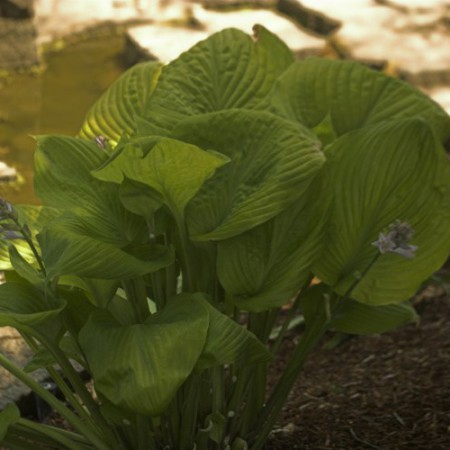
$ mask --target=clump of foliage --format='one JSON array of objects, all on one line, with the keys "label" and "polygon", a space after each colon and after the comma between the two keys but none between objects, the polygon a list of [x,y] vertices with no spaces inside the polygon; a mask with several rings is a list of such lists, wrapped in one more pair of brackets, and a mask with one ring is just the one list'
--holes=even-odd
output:
[{"label": "clump of foliage", "polygon": [[[450,119],[436,103],[406,84],[355,63],[312,58],[296,62],[285,44],[264,28],[256,26],[254,39],[235,29],[224,30],[203,41],[166,66],[151,61],[131,68],[93,105],[78,137],[44,136],[37,138],[35,186],[44,206],[0,205],[3,236],[0,258],[7,282],[0,287],[0,325],[17,327],[36,354],[25,370],[0,355],[0,364],[25,383],[66,419],[71,432],[23,419],[13,404],[0,413],[0,442],[12,449],[38,448],[118,450],[171,449],[262,449],[305,359],[327,329],[356,334],[379,333],[418,319],[407,301],[447,257],[450,246],[450,174],[442,143],[450,133]],[[271,392],[266,392],[267,369],[276,356],[286,330],[299,309],[307,325],[279,382]],[[63,402],[44,389],[28,373],[44,366],[66,398]],[[88,391],[71,362],[75,361],[93,377],[95,393]],[[280,314],[282,306],[290,303],[289,313]]]}]

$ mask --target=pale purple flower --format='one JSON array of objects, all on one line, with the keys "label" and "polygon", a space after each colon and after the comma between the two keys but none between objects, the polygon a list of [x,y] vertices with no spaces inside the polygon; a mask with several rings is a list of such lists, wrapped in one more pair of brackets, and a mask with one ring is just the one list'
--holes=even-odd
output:
[{"label": "pale purple flower", "polygon": [[393,224],[389,225],[387,233],[380,233],[378,239],[371,244],[378,248],[379,252],[383,254],[386,253],[396,253],[408,259],[414,258],[415,252],[418,248],[417,246],[409,244],[414,234],[414,230],[408,223],[397,220]]}]

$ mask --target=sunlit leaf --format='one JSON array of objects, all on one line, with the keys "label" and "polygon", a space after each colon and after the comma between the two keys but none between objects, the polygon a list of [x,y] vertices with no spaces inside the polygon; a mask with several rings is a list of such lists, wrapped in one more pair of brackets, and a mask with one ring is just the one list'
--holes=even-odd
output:
[{"label": "sunlit leaf", "polygon": [[443,143],[450,133],[450,119],[443,108],[424,94],[407,83],[375,71],[355,62],[339,61],[317,58],[310,58],[293,64],[277,80],[267,100],[263,102],[265,107],[281,116],[298,122],[314,130],[324,141],[329,142],[333,135],[339,136],[351,131],[392,119],[424,118]]},{"label": "sunlit leaf", "polygon": [[138,64],[129,69],[114,83],[109,88],[96,102],[89,111],[82,126],[80,133],[81,137],[92,140],[98,136],[102,136],[109,140],[114,144],[118,142],[121,136],[125,133],[129,135],[133,134],[135,130],[135,126],[134,119],[136,115],[141,115],[145,106],[147,99],[155,87],[161,70],[161,63],[151,61]]},{"label": "sunlit leaf", "polygon": [[172,301],[161,311],[151,316],[145,323],[125,326],[116,321],[107,311],[99,310],[93,313],[90,319],[80,334],[80,343],[87,357],[98,390],[114,404],[137,413],[158,416],[164,411],[181,385],[192,371],[203,349],[208,331],[209,317],[207,309],[199,302]]},{"label": "sunlit leaf", "polygon": [[157,85],[153,93],[148,99],[143,117],[152,124],[163,129],[171,129],[180,121],[190,116],[232,108],[248,108],[255,104],[269,92],[275,79],[292,63],[293,57],[287,46],[274,35],[262,27],[257,26],[255,40],[238,29],[227,29],[213,35],[206,40],[201,42],[163,68]]},{"label": "sunlit leaf", "polygon": [[228,158],[219,154],[205,151],[195,146],[171,139],[163,138],[144,156],[140,148],[132,147],[125,148],[121,154],[107,165],[94,173],[97,178],[109,181],[123,181],[123,176],[148,186],[158,193],[176,217],[183,218],[185,206],[197,192],[205,181],[212,176],[215,170],[228,162]]}]

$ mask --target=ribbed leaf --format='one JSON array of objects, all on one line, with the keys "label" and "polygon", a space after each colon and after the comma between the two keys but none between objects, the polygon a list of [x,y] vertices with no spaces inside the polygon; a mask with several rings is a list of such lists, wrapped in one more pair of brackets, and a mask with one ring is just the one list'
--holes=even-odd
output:
[{"label": "ribbed leaf", "polygon": [[430,125],[442,142],[450,135],[450,119],[444,110],[427,96],[406,83],[370,69],[354,62],[311,58],[304,61],[293,63],[275,83],[273,90],[264,104],[270,110],[284,117],[301,123],[309,128],[314,129],[327,142],[334,134],[338,136],[365,126],[394,119],[422,117]]},{"label": "ribbed leaf", "polygon": [[371,262],[378,251],[372,244],[386,227],[397,220],[406,221],[416,232],[411,244],[418,246],[415,259],[407,260],[400,255],[389,253],[383,254],[350,294],[352,298],[365,303],[377,305],[401,302],[413,295],[423,281],[442,265],[448,255],[450,243],[450,167],[439,144],[428,126],[420,120],[412,119],[379,125],[346,135],[338,139],[329,149],[325,176],[329,177],[334,202],[327,228],[325,250],[315,267],[316,275],[326,283],[333,286],[338,294],[344,294]]},{"label": "ribbed leaf", "polygon": [[211,149],[219,152],[230,158],[231,162],[217,170],[214,176],[206,181],[196,196],[191,200],[186,209],[186,218],[192,238],[196,240],[220,240],[239,234],[270,219],[287,207],[306,190],[324,162],[319,141],[304,128],[267,113],[247,110],[231,110],[195,117],[182,123],[172,132],[175,138],[191,143],[205,149]]},{"label": "ribbed leaf", "polygon": [[168,65],[164,67],[153,94],[149,98],[143,116],[155,126],[165,129],[171,129],[180,121],[190,116],[232,108],[252,107],[268,93],[274,81],[293,61],[293,57],[287,46],[263,27],[257,26],[255,40],[237,29],[227,29],[215,34],[195,46]]},{"label": "ribbed leaf", "polygon": [[35,155],[35,188],[37,196],[48,206],[64,209],[79,207],[89,208],[90,203],[98,201],[104,196],[108,194],[108,186],[92,177],[90,171],[97,168],[109,158],[95,144],[80,139],[63,136],[42,136],[37,138],[37,149]]},{"label": "ribbed leaf", "polygon": [[272,355],[256,337],[253,333],[249,332],[246,328],[238,324],[212,306],[205,300],[200,295],[196,295],[196,300],[201,301],[208,311],[210,321],[205,345],[200,358],[195,369],[201,370],[218,365],[236,363],[242,365],[252,364],[258,362],[269,361]]},{"label": "ribbed leaf", "polygon": [[96,179],[91,175],[91,171],[97,168],[107,160],[108,156],[94,145],[81,139],[66,137],[48,136],[38,138],[38,149],[36,155],[36,171],[35,182],[37,195],[48,205],[66,210],[71,210],[90,231],[90,236],[122,247],[135,239],[142,241],[146,238],[147,232],[144,220],[140,217],[130,213],[122,206],[119,196],[119,187],[111,183],[105,183]]},{"label": "ribbed leaf", "polygon": [[42,256],[49,278],[62,275],[74,275],[111,280],[115,278],[131,278],[155,271],[168,265],[173,261],[173,251],[168,248],[157,246],[149,248],[145,259],[136,257],[120,248],[107,240],[101,240],[100,235],[96,238],[92,237],[92,229],[81,222],[77,216],[66,215],[53,223],[44,231],[38,235],[38,238],[42,252]]},{"label": "ribbed leaf", "polygon": [[238,236],[219,242],[218,249],[217,269],[220,282],[239,308],[255,311],[260,311],[280,306],[290,300],[304,283],[310,274],[312,264],[322,251],[324,234],[325,216],[330,200],[329,196],[320,196],[325,181],[320,177],[313,182],[310,189],[290,207],[269,221]]},{"label": "ribbed leaf", "polygon": [[[54,208],[28,205],[18,205],[16,208],[19,214],[19,220],[22,225],[27,224],[33,237],[50,221],[60,215],[60,211]],[[15,240],[12,242],[5,239],[0,239],[0,270],[8,270],[12,269],[9,253],[9,245],[12,243],[23,258],[28,262],[32,263],[35,259],[35,258],[28,244],[23,240]],[[37,247],[38,245],[36,239],[34,242]]]},{"label": "ribbed leaf", "polygon": [[195,146],[171,139],[163,138],[144,156],[140,149],[130,146],[124,149],[119,156],[94,173],[96,177],[107,181],[123,181],[124,177],[141,183],[151,188],[160,194],[162,198],[176,217],[183,218],[185,206],[198,191],[206,179],[210,178],[216,169],[230,161],[225,156],[215,153],[207,152]]},{"label": "ribbed leaf", "polygon": [[54,338],[59,334],[61,327],[58,317],[67,304],[62,300],[56,299],[47,292],[45,296],[41,291],[35,288],[31,284],[24,282],[8,282],[0,285],[0,326],[11,326],[19,330],[29,331],[35,329]]},{"label": "ribbed leaf", "polygon": [[209,317],[208,310],[198,301],[174,301],[168,303],[164,310],[153,315],[143,324],[121,326],[107,311],[97,310],[80,333],[79,339],[92,371],[97,389],[109,400],[116,405],[138,413],[158,417],[166,408],[178,389],[192,371],[203,349],[208,331]]},{"label": "ribbed leaf", "polygon": [[371,334],[378,334],[393,330],[407,324],[411,323],[418,322],[419,318],[413,307],[408,303],[375,306],[371,305],[367,305],[350,299],[346,299],[339,309],[336,315],[330,323],[330,328],[334,330],[346,333],[362,335]]},{"label": "ribbed leaf", "polygon": [[97,101],[91,108],[88,113],[82,126],[80,133],[81,137],[92,140],[99,135],[105,137],[114,144],[118,142],[121,136],[125,133],[131,135],[134,133],[135,127],[134,119],[136,115],[141,115],[147,100],[156,85],[161,69],[161,64],[157,62],[145,62],[134,66],[127,71],[113,84],[109,88]]}]

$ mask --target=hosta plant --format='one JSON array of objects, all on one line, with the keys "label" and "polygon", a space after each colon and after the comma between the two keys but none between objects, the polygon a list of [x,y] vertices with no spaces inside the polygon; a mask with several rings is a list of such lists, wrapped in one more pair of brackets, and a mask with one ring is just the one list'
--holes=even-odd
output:
[{"label": "hosta plant", "polygon": [[[417,319],[407,300],[446,259],[450,246],[450,170],[442,145],[450,133],[450,119],[437,104],[407,84],[354,63],[313,58],[296,62],[284,42],[258,25],[253,38],[235,29],[227,29],[203,41],[166,66],[151,61],[131,68],[91,107],[78,137],[38,136],[34,184],[43,206],[15,206],[1,201],[2,240],[0,257],[7,282],[0,286],[0,325],[16,327],[36,354],[24,369],[0,355],[0,363],[65,418],[68,427],[61,429],[22,418],[13,403],[0,413],[0,442],[9,449],[52,448],[62,449],[135,450],[234,450],[263,448],[305,360],[327,330],[356,334],[380,333]],[[265,389],[268,370],[275,363],[284,335],[300,312],[306,324],[282,376],[272,390]],[[64,396],[57,398],[35,381],[29,373],[44,366]],[[79,375],[80,367],[92,377],[93,389],[88,389]]]}]

